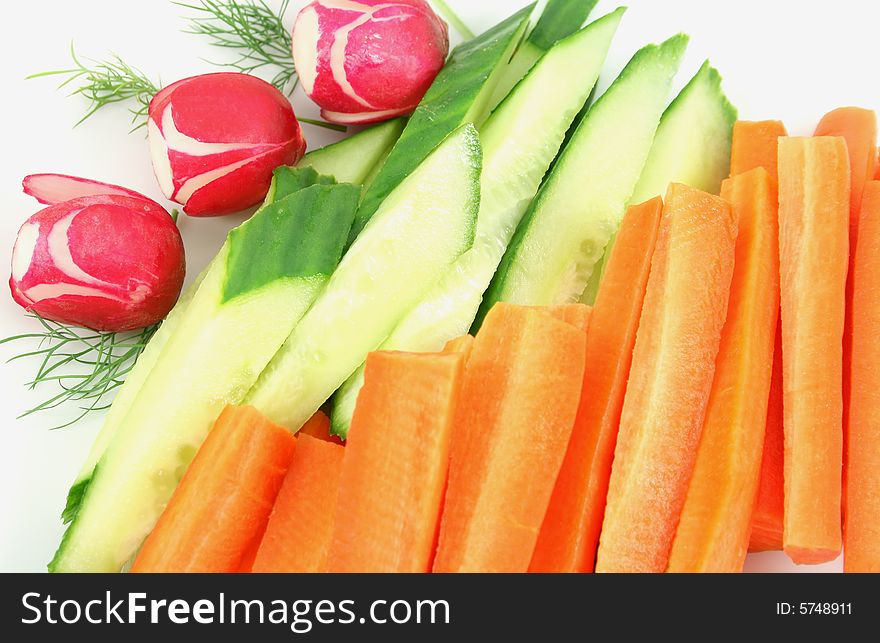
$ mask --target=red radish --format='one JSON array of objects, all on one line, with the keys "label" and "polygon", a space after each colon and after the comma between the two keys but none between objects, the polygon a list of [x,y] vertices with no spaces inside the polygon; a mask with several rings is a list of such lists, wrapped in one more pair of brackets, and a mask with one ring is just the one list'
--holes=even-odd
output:
[{"label": "red radish", "polygon": [[178,228],[165,209],[146,197],[121,187],[74,177],[44,174],[26,177],[23,183],[26,192],[49,206],[31,216],[20,228],[13,251],[10,287],[15,302],[47,319],[105,331],[122,331],[148,326],[163,319],[176,301],[182,287],[185,270],[184,248]]},{"label": "red radish", "polygon": [[166,197],[182,205],[185,212],[193,216],[215,216],[241,211],[262,201],[268,191],[274,169],[279,166],[295,164],[305,152],[306,144],[290,103],[275,87],[256,77],[239,73],[212,73],[179,80],[160,91],[151,100],[149,108],[148,135],[155,175]]},{"label": "red radish", "polygon": [[449,47],[447,26],[433,11],[426,0],[314,0],[300,11],[292,35],[294,63],[301,83],[309,97],[321,107],[322,118],[332,122],[348,124],[381,121],[413,111],[444,64]]}]

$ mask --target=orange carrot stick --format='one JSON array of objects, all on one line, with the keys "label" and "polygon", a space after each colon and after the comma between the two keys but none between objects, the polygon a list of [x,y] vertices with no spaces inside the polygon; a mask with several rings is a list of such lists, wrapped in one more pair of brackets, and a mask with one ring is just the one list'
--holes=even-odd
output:
[{"label": "orange carrot stick", "polygon": [[460,391],[464,360],[463,353],[420,354],[379,351],[368,355],[365,368],[365,384],[359,396],[347,442],[340,481],[340,492],[327,564],[329,572],[426,572],[430,569],[449,461],[449,447],[455,413]]},{"label": "orange carrot stick", "polygon": [[670,554],[668,572],[742,572],[749,544],[753,511],[759,483],[779,304],[777,195],[776,182],[762,167],[723,181],[721,196],[731,204],[738,231],[727,318],[723,328],[712,387],[694,469]]},{"label": "orange carrot stick", "polygon": [[325,441],[332,442],[339,445],[343,445],[343,441],[337,436],[330,433],[330,421],[327,415],[319,410],[301,427],[297,435],[307,435]]},{"label": "orange carrot stick", "polygon": [[459,337],[449,340],[444,347],[442,352],[447,353],[463,353],[466,362],[470,354],[474,339],[472,335],[466,334]]},{"label": "orange carrot stick", "polygon": [[272,423],[251,406],[227,406],[216,421],[212,430],[192,461],[153,531],[146,540],[131,568],[131,572],[232,572],[240,570],[242,562],[263,533],[281,484],[293,456],[296,439],[284,428]]},{"label": "orange carrot stick", "polygon": [[[849,248],[853,249],[857,246],[859,215],[865,182],[871,179],[874,173],[877,154],[877,120],[874,111],[855,107],[845,107],[833,110],[824,116],[816,128],[815,136],[842,136],[846,141],[850,164],[850,193]],[[849,269],[846,288],[846,312],[843,341],[843,427],[848,425],[852,355],[853,349],[852,324],[854,253],[850,252]]]},{"label": "orange carrot stick", "polygon": [[766,121],[738,121],[734,124],[732,137],[731,160],[731,177],[747,172],[758,167],[763,167],[775,180],[777,176],[777,138],[788,135],[782,122],[775,120]]},{"label": "orange carrot stick", "polygon": [[663,206],[662,200],[658,197],[645,203],[630,207],[623,219],[598,292],[587,337],[585,368],[580,403],[573,431],[540,533],[530,566],[532,572],[593,572],[620,417],[642,305]]},{"label": "orange carrot stick", "polygon": [[[772,375],[765,438],[765,455],[762,459],[760,485],[753,518],[753,538],[749,549],[755,551],[782,550],[783,489],[782,386],[781,333],[781,318],[777,324],[774,370]],[[778,180],[778,138],[788,135],[781,121],[770,120],[757,122],[742,121],[735,124],[733,132],[731,177],[762,166],[774,179]]]},{"label": "orange carrot stick", "polygon": [[340,445],[300,432],[295,455],[278,495],[252,566],[252,571],[256,573],[276,572],[289,573],[319,572],[325,568],[332,530],[340,476],[345,449]]},{"label": "orange carrot stick", "polygon": [[478,334],[466,368],[459,415],[451,453],[450,470],[434,572],[525,572],[528,567],[539,529],[568,443],[578,404],[584,367],[584,332],[541,311],[499,302],[490,310]]},{"label": "orange carrot stick", "polygon": [[669,552],[692,473],[711,387],[722,328],[726,317],[734,259],[736,222],[726,201],[680,184],[672,184],[668,191],[642,312],[622,414],[597,558],[596,572],[663,572],[667,566]]},{"label": "orange carrot stick", "polygon": [[588,330],[592,314],[592,307],[582,303],[572,303],[549,306],[533,306],[533,308],[574,326],[585,332]]},{"label": "orange carrot stick", "polygon": [[874,181],[866,184],[863,197],[858,242],[855,250],[853,316],[853,336],[855,348],[852,365],[851,411],[849,416],[845,483],[844,572],[880,572],[880,385],[880,263],[880,182]]},{"label": "orange carrot stick", "polygon": [[783,357],[785,468],[784,549],[793,561],[800,564],[824,562],[836,558],[841,548],[842,402],[842,352],[849,239],[850,176],[846,142],[840,137],[780,138],[779,149],[779,220]]},{"label": "orange carrot stick", "polygon": [[759,488],[752,520],[752,529],[749,550],[756,552],[772,550],[781,551],[783,547],[784,485],[783,463],[784,457],[783,418],[782,346],[781,339],[781,324],[777,324],[764,443]]}]

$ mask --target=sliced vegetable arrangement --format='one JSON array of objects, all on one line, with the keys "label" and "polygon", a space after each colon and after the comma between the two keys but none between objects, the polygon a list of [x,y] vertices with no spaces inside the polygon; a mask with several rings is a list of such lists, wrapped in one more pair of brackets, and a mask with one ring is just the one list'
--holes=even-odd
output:
[{"label": "sliced vegetable arrangement", "polygon": [[[97,393],[119,388],[63,509],[66,532],[48,569],[58,572],[567,572],[739,572],[749,551],[781,550],[799,565],[834,560],[843,548],[846,572],[880,571],[880,396],[875,389],[880,353],[880,224],[876,116],[851,106],[827,113],[810,137],[789,137],[781,121],[739,121],[709,60],[669,99],[690,38],[682,33],[638,50],[602,95],[592,98],[625,7],[587,22],[596,0],[550,0],[531,29],[532,4],[475,37],[454,15],[450,21],[465,38],[449,55],[448,27],[425,0],[314,0],[300,9],[292,34],[266,3],[228,0],[192,5],[191,31],[242,53],[234,72],[203,74],[160,87],[119,59],[66,72],[96,108],[120,100],[136,99],[135,116],[144,118],[158,188],[192,217],[231,214],[261,204],[245,222],[231,230],[214,259],[181,295],[186,261],[176,220],[157,202],[125,187],[58,174],[30,175],[23,188],[47,207],[24,222],[13,249],[10,288],[17,303],[51,323],[111,332],[144,330],[136,362]],[[297,83],[331,122],[373,124],[331,145],[310,152],[284,88]],[[37,380],[78,361],[48,348]],[[277,70],[271,84],[249,74],[265,67]]]}]

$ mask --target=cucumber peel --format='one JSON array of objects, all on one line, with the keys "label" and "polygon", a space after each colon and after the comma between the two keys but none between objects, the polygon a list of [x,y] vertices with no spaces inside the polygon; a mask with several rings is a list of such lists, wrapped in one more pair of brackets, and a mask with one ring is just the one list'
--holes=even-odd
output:
[{"label": "cucumber peel", "polygon": [[489,112],[491,96],[505,66],[526,29],[529,17],[534,7],[534,3],[522,9],[486,32],[456,47],[418,106],[377,174],[364,194],[350,236],[350,244],[361,231],[382,202],[449,133],[467,123],[482,124]]},{"label": "cucumber peel", "polygon": [[470,123],[452,133],[387,197],[343,258],[323,293],[306,313],[245,398],[271,420],[296,431],[362,363],[369,352],[379,347],[407,311],[428,291],[473,243],[475,222],[480,200],[481,147],[476,129]]}]

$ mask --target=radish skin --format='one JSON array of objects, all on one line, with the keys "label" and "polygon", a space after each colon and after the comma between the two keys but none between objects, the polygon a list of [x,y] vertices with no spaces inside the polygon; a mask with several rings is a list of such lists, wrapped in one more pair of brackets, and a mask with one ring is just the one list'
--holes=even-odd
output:
[{"label": "radish skin", "polygon": [[320,106],[323,119],[336,123],[361,124],[387,120],[413,111],[444,64],[449,47],[447,25],[434,13],[426,0],[314,0],[300,11],[292,33],[292,52],[298,76],[307,95]]},{"label": "radish skin", "polygon": [[237,73],[214,73],[183,79],[157,92],[150,104],[147,128],[154,173],[165,196],[183,206],[183,211],[192,216],[214,216],[234,213],[258,204],[268,192],[274,169],[281,165],[293,165],[304,155],[306,144],[290,103],[275,87],[255,77]]}]

